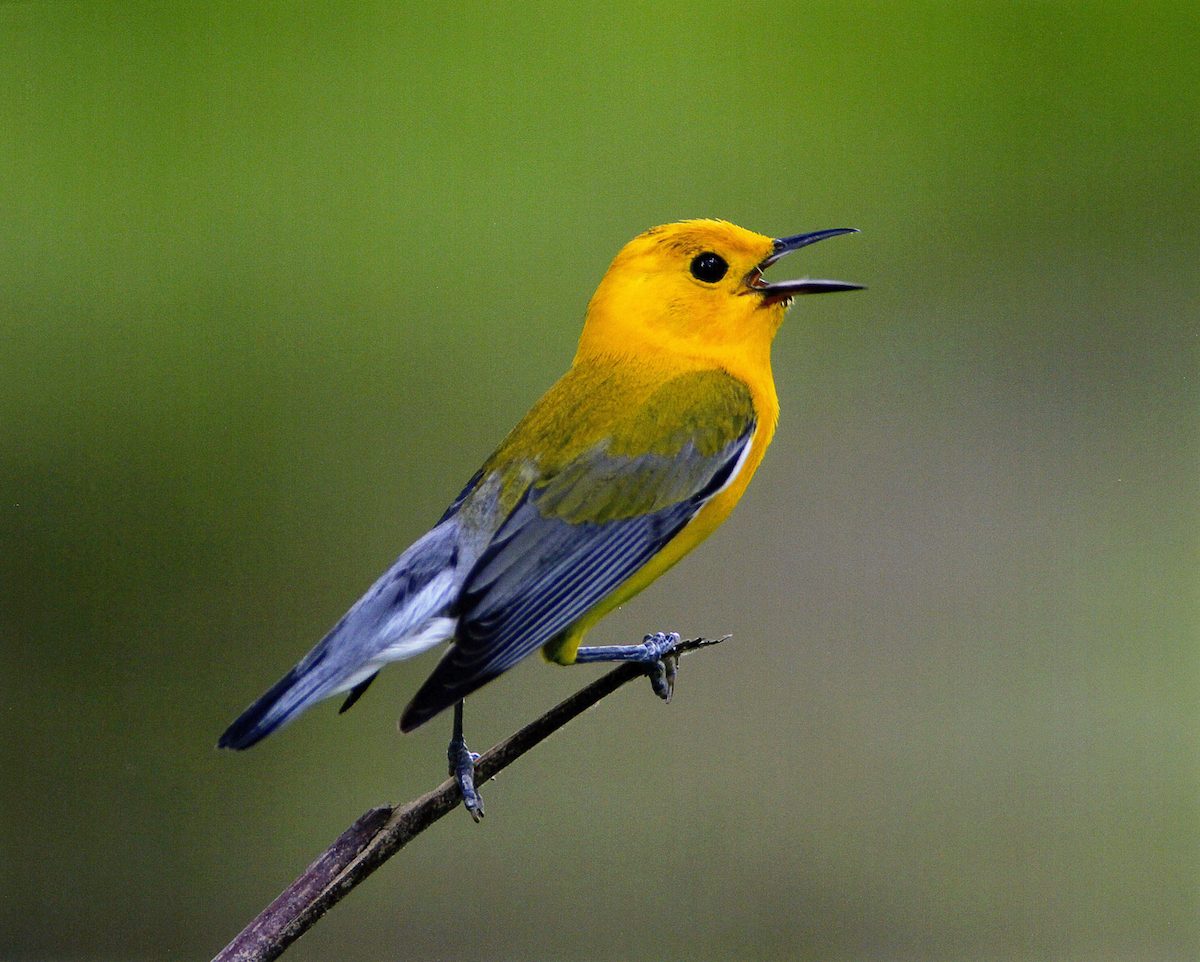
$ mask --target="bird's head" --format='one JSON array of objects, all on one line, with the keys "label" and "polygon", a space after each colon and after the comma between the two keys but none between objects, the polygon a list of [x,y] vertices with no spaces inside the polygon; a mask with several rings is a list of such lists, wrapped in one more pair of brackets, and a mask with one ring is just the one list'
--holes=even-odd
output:
[{"label": "bird's head", "polygon": [[826,280],[768,281],[763,272],[786,254],[820,240],[853,230],[835,229],[773,239],[719,220],[691,220],[652,228],[631,240],[616,256],[592,298],[580,344],[580,353],[620,353],[650,349],[675,351],[692,356],[722,360],[732,353],[766,353],[793,297],[803,294],[859,289],[860,285]]}]

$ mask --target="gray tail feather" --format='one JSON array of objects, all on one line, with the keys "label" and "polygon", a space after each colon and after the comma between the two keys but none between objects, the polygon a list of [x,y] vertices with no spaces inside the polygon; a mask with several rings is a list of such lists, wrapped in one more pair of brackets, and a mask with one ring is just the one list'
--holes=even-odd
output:
[{"label": "gray tail feather", "polygon": [[314,665],[306,659],[291,670],[241,714],[220,736],[217,747],[240,750],[249,748],[287,722],[326,694],[321,689],[321,677],[312,671]]}]

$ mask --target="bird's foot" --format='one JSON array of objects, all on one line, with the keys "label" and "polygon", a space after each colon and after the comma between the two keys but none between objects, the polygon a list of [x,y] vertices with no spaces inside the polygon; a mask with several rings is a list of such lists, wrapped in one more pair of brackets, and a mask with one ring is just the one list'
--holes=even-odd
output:
[{"label": "bird's foot", "polygon": [[485,815],[483,801],[476,790],[474,780],[474,766],[480,754],[469,751],[463,738],[459,735],[452,738],[447,751],[449,766],[449,773],[456,781],[464,806],[475,822],[479,822]]},{"label": "bird's foot", "polygon": [[673,696],[678,667],[679,656],[672,651],[680,639],[680,634],[673,632],[668,633],[658,632],[645,636],[643,646],[648,652],[647,661],[652,662],[648,674],[651,686],[655,694],[669,704]]},{"label": "bird's foot", "polygon": [[648,664],[647,672],[655,694],[669,703],[672,697],[678,668],[678,656],[673,650],[680,640],[680,634],[673,632],[657,632],[645,636],[641,645],[581,647],[576,654],[575,663],[631,661]]}]

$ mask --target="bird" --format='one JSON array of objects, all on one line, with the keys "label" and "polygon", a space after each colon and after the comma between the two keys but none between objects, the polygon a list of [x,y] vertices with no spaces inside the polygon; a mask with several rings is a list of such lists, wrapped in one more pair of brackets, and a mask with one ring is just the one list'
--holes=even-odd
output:
[{"label": "bird", "polygon": [[635,661],[645,665],[654,692],[669,702],[675,685],[677,632],[654,632],[635,645],[583,646],[583,638],[600,619],[648,586],[715,530],[740,500],[774,436],[780,407],[771,369],[771,345],[795,296],[861,289],[861,285],[831,280],[767,280],[765,271],[789,253],[856,229],[836,228],[773,238],[715,219],[692,219],[654,227],[632,238],[616,255],[589,302],[572,366],[534,405],[473,475],[433,527],[404,552],[306,655],[224,731],[217,747],[245,750],[322,699],[344,694],[343,712],[357,701],[384,666],[448,643],[439,662],[402,712],[399,728],[408,733],[452,706],[455,718],[447,758],[465,807],[477,822],[485,811],[473,778],[474,759],[463,736],[463,700],[538,649],[553,664]]}]

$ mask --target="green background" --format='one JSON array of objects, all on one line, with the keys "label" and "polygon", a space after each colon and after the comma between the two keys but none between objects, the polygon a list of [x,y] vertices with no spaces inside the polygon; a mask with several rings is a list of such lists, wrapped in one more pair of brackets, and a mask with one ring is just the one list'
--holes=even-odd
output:
[{"label": "green background", "polygon": [[[718,536],[591,636],[615,644],[663,627],[735,640],[686,662],[669,709],[640,685],[625,689],[487,786],[483,826],[456,811],[391,862],[290,952],[293,959],[1187,960],[1200,956],[1200,515],[1200,17],[1194,3],[707,3],[644,5],[3,3],[0,12],[0,950],[2,959],[207,959],[365,807],[418,795],[443,777],[446,719],[401,738],[394,721],[434,656],[391,668],[348,716],[325,704],[244,756],[212,749],[221,729],[316,640],[398,552],[423,532],[505,431],[568,364],[588,296],[618,247],[650,224],[715,215],[772,235],[847,225],[864,232],[807,250],[773,272],[858,280],[868,292],[800,300],[775,345],[783,417],[776,442],[742,506]],[[597,673],[528,663],[471,699],[468,735],[482,749]]]}]

